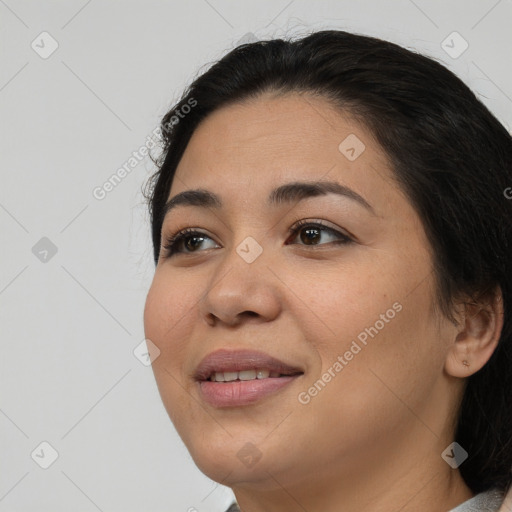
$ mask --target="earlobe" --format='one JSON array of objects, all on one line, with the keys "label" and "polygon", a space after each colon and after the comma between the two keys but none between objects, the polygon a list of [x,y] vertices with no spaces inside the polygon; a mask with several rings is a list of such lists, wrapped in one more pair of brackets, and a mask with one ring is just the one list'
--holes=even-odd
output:
[{"label": "earlobe", "polygon": [[499,286],[490,300],[479,302],[462,302],[462,311],[458,328],[447,355],[445,366],[446,372],[452,376],[462,378],[469,377],[481,369],[488,362],[498,345],[503,325],[504,312],[501,290]]}]

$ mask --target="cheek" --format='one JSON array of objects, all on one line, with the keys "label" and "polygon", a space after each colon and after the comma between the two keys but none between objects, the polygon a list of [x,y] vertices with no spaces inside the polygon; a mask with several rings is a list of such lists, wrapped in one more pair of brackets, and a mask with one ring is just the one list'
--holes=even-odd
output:
[{"label": "cheek", "polygon": [[[193,311],[192,305],[199,299],[191,294],[183,293],[183,287],[175,280],[163,277],[157,273],[147,294],[144,311],[144,325],[145,337],[153,342],[161,352],[152,364],[152,368],[162,401],[170,418],[175,425],[188,416],[187,411],[189,407],[187,394],[184,390],[187,378],[183,370],[188,343],[190,326],[194,323],[191,318]],[[174,283],[171,287],[168,283]]]},{"label": "cheek", "polygon": [[[393,295],[384,295],[373,300],[364,311],[342,312],[335,319],[335,330],[340,333],[336,342],[317,347],[321,352],[322,370],[313,375],[309,384],[313,385],[318,379],[329,381],[319,393],[314,406],[345,422],[349,418],[354,418],[354,428],[367,429],[369,433],[379,425],[391,427],[410,414],[404,403],[414,410],[420,410],[441,372],[444,359],[443,344],[436,334],[435,323],[429,319],[427,309],[429,302],[426,287],[420,288],[416,292],[398,301],[389,300]],[[365,416],[361,418],[361,411],[366,411]]]},{"label": "cheek", "polygon": [[398,281],[393,279],[388,271],[386,279],[381,271],[360,263],[333,266],[322,270],[314,269],[310,272],[306,269],[290,269],[286,277],[286,281],[293,293],[295,316],[301,323],[301,330],[319,352],[324,352],[331,357],[333,353],[342,353],[359,334],[379,320],[380,316],[390,310],[388,316],[394,316],[395,312],[393,305],[400,296]]},{"label": "cheek", "polygon": [[194,328],[197,324],[197,304],[200,299],[200,294],[189,291],[195,288],[191,286],[183,286],[180,280],[156,274],[147,296],[144,311],[144,324],[145,336],[155,344],[161,352],[153,362],[152,367],[160,392],[168,398],[163,400],[167,405],[168,399],[179,400],[183,386],[188,385],[184,362],[190,349],[190,341]]},{"label": "cheek", "polygon": [[176,350],[181,351],[182,346],[186,345],[187,339],[183,335],[191,326],[195,308],[200,298],[200,294],[192,292],[193,286],[188,286],[172,276],[166,277],[162,272],[156,273],[147,297],[144,312],[144,325],[146,337],[150,339],[158,346],[162,353]]},{"label": "cheek", "polygon": [[394,390],[399,389],[404,400],[410,392],[410,398],[415,402],[414,389],[421,395],[426,385],[434,379],[443,360],[443,349],[435,330],[435,320],[429,315],[432,292],[430,279],[421,280],[414,276],[420,275],[419,268],[381,259],[382,264],[357,268],[356,265],[313,273],[289,273],[287,282],[301,300],[296,301],[296,318],[300,320],[302,333],[318,356],[317,362],[312,369],[306,386],[314,386],[318,379],[322,380],[333,393],[325,392],[322,382],[316,387],[322,389],[318,393],[333,404],[347,402],[355,411],[363,403],[373,407],[372,393],[380,394],[384,385],[379,377]]}]

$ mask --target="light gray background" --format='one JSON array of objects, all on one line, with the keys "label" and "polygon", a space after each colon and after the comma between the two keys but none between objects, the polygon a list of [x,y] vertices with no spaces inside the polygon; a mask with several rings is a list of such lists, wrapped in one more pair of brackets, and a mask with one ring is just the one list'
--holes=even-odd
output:
[{"label": "light gray background", "polygon": [[[251,33],[261,38],[301,34],[311,29],[340,28],[385,38],[442,60],[473,89],[508,128],[512,125],[512,4],[510,0],[450,1],[400,0],[305,1],[275,0],[236,2],[224,0],[193,0],[188,2],[77,0],[70,1],[0,0],[0,61],[1,177],[0,200],[1,258],[0,278],[1,378],[0,427],[1,439],[0,478],[0,511],[118,511],[163,512],[224,510],[230,500],[230,491],[205,478],[194,465],[162,406],[150,367],[143,365],[132,352],[144,339],[142,315],[145,298],[153,273],[148,219],[140,189],[153,168],[148,157],[101,201],[91,194],[139,149],[187,83],[202,69]],[[470,44],[466,51],[454,59],[440,45],[455,30]],[[42,32],[47,31],[60,45],[48,58],[42,58],[30,45],[49,51],[51,42]],[[45,236],[57,247],[56,255],[46,254],[36,243]],[[58,452],[58,459],[46,470],[36,464],[50,461],[51,453],[44,440]],[[462,40],[447,43],[460,52]]]}]

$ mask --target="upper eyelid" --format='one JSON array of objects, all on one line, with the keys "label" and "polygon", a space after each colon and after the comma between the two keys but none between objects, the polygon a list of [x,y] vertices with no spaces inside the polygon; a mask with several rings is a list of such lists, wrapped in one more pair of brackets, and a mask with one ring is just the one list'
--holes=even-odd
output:
[{"label": "upper eyelid", "polygon": [[[347,231],[342,229],[333,227],[327,224],[325,220],[321,219],[305,219],[301,218],[293,222],[286,232],[293,234],[303,228],[309,226],[316,226],[325,231],[328,231],[336,235],[350,239],[355,241],[357,238]],[[162,247],[168,244],[172,238],[177,243],[184,237],[198,235],[203,235],[209,238],[218,244],[214,237],[203,230],[203,228],[192,227],[188,226],[173,232],[173,234],[166,236],[162,235],[163,241],[161,245]]]},{"label": "upper eyelid", "polygon": [[[330,230],[336,232],[340,232],[344,235],[343,231],[346,231],[346,236],[352,236],[346,229],[335,227],[327,224],[325,220],[319,219],[306,219],[300,218],[300,219],[293,221],[287,231],[288,232],[297,229],[306,225],[316,225],[321,227],[326,230]],[[207,232],[209,231],[203,228],[190,226],[186,226],[176,230],[172,230],[170,234],[166,235],[164,229],[162,229],[162,240],[168,239],[182,235],[190,235],[196,233],[203,234],[213,239],[215,238]]]},{"label": "upper eyelid", "polygon": [[335,227],[327,223],[327,221],[320,219],[316,220],[304,219],[298,219],[292,223],[288,231],[296,230],[297,229],[308,225],[319,226],[324,229],[336,232],[343,234],[343,228]]}]

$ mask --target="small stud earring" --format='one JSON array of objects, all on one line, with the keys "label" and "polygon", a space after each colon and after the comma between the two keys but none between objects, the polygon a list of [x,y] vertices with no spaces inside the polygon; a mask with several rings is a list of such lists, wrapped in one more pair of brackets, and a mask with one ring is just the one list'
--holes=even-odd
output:
[{"label": "small stud earring", "polygon": [[469,367],[470,365],[467,360],[463,360],[463,364],[464,366],[468,366]]}]

